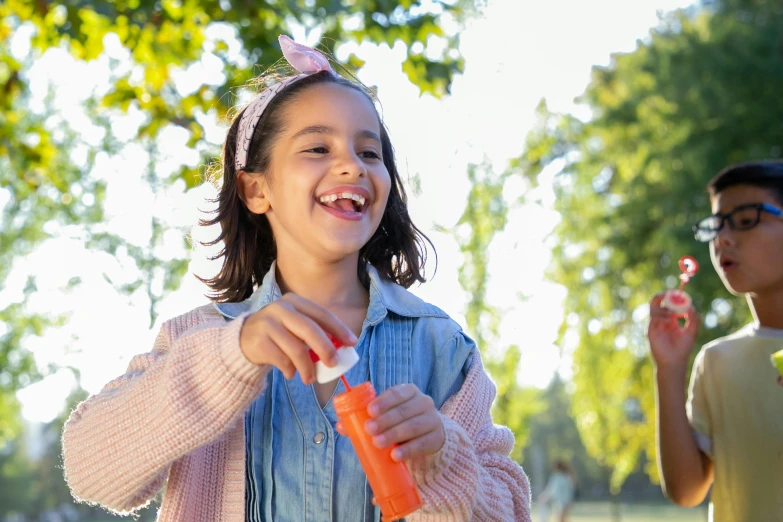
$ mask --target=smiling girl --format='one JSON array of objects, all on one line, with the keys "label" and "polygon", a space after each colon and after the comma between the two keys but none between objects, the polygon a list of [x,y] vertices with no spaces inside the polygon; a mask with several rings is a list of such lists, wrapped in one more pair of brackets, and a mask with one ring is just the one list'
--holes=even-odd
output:
[{"label": "smiling girl", "polygon": [[224,145],[222,185],[215,223],[221,224],[222,270],[209,283],[215,302],[164,323],[151,352],[134,358],[127,372],[75,409],[63,435],[65,474],[75,497],[121,512],[131,512],[147,504],[168,481],[159,521],[379,521],[380,515],[350,440],[339,432],[332,397],[343,390],[341,382],[316,383],[309,347],[330,367],[337,361],[328,333],[356,348],[360,361],[345,374],[349,382],[370,381],[380,395],[367,407],[371,418],[364,427],[378,448],[394,447],[393,459],[406,462],[424,501],[421,509],[408,517],[410,521],[529,520],[529,483],[522,469],[508,457],[515,440],[508,428],[494,425],[489,411],[496,392],[472,340],[442,311],[405,290],[423,279],[424,237],[410,219],[389,136],[365,87],[336,75],[322,54],[281,37],[284,56],[299,73],[268,87],[233,121]]}]

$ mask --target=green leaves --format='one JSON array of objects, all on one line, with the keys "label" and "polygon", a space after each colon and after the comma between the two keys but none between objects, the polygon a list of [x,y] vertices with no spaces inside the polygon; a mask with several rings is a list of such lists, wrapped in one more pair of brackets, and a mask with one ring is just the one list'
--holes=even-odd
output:
[{"label": "green leaves", "polygon": [[407,60],[403,64],[403,70],[411,82],[419,86],[422,92],[438,97],[442,97],[449,92],[449,88],[454,74],[462,72],[464,68],[464,62],[461,60],[446,59],[441,62],[432,62],[420,55],[413,54],[409,54]]},{"label": "green leaves", "polygon": [[461,286],[469,295],[466,317],[467,329],[477,342],[488,372],[496,383],[497,397],[492,410],[494,422],[508,426],[514,432],[516,442],[512,458],[521,462],[522,452],[530,433],[530,419],[543,409],[538,390],[521,388],[517,376],[520,365],[524,364],[518,345],[502,347],[502,356],[497,356],[497,334],[500,318],[498,311],[486,301],[488,280],[488,249],[497,232],[505,228],[508,209],[502,193],[504,183],[510,173],[495,174],[489,162],[478,165],[469,165],[468,176],[471,186],[466,208],[453,233],[465,260],[459,271],[459,281]]},{"label": "green leaves", "polygon": [[512,345],[505,350],[503,358],[497,361],[489,360],[487,364],[487,370],[492,377],[497,388],[497,395],[492,411],[493,421],[497,424],[505,425],[514,433],[516,442],[510,458],[518,462],[522,462],[522,453],[529,439],[531,430],[531,419],[542,412],[545,406],[540,397],[540,392],[535,388],[521,388],[517,381],[517,370],[523,362],[518,346]]},{"label": "green leaves", "polygon": [[[468,235],[457,235],[457,241],[466,260],[459,270],[459,284],[471,295],[466,314],[467,327],[474,334],[479,345],[484,347],[494,333],[499,319],[495,311],[485,300],[488,280],[487,267],[488,261],[487,254],[488,248],[496,233],[505,227],[507,212],[506,204],[502,196],[504,176],[496,175],[489,164],[469,165],[468,178],[472,188],[468,195],[466,209],[457,224],[458,228],[462,226],[467,227],[469,231]],[[494,328],[486,329],[481,327],[481,316],[489,317]]]}]

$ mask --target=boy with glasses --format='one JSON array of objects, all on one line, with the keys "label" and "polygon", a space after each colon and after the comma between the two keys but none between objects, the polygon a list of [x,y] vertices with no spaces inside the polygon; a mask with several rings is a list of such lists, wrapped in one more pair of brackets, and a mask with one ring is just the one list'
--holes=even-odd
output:
[{"label": "boy with glasses", "polygon": [[665,494],[681,506],[694,506],[702,502],[711,486],[710,520],[721,522],[783,521],[783,392],[777,385],[777,372],[770,362],[770,355],[783,347],[783,161],[748,163],[729,167],[720,172],[708,185],[713,214],[694,225],[696,239],[709,243],[712,262],[727,289],[733,294],[746,296],[754,321],[742,330],[705,345],[694,361],[687,400],[685,390],[688,359],[693,347],[698,329],[698,317],[693,307],[689,310],[686,327],[679,327],[673,312],[661,307],[662,293],[652,299],[648,338],[656,372],[658,465]]}]

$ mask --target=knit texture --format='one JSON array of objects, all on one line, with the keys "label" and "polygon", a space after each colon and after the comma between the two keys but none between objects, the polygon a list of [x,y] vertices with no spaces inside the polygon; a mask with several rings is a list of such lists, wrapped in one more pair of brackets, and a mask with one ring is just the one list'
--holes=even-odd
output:
[{"label": "knit texture", "polygon": [[[228,323],[210,304],[164,323],[151,352],[133,358],[125,374],[107,384],[102,391],[77,406],[66,423],[63,435],[64,474],[74,497],[121,514],[131,513],[147,505],[169,479],[158,519],[162,522],[177,521],[244,522],[246,440],[242,420],[246,409],[263,390],[264,378],[271,367],[254,365],[245,358],[239,346],[239,335],[245,316]],[[494,426],[489,412],[496,390],[476,355],[461,390],[448,400],[441,409],[446,435],[444,447],[434,455],[408,462],[424,502],[422,509],[406,518],[411,521],[530,521],[530,493],[528,480],[521,468],[507,457],[514,445],[514,436],[507,428]]]},{"label": "knit texture", "polygon": [[508,458],[515,441],[513,433],[506,427],[493,425],[490,410],[497,390],[484,369],[478,354],[473,360],[465,381],[459,391],[445,402],[440,411],[446,434],[446,441],[439,452],[431,456],[409,461],[409,466],[424,502],[423,508],[405,519],[412,522],[511,521],[529,522],[531,496],[528,478],[521,467]]}]

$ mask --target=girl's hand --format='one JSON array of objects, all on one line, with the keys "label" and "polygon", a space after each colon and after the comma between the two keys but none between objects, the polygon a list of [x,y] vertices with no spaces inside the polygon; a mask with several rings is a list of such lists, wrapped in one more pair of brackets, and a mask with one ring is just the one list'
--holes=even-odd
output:
[{"label": "girl's hand", "polygon": [[686,318],[686,323],[684,327],[679,326],[677,315],[671,311],[661,306],[664,293],[658,293],[650,303],[650,319],[647,334],[654,363],[658,367],[671,367],[676,366],[683,367],[687,365],[688,358],[693,348],[699,327],[699,318],[694,309],[691,305]]},{"label": "girl's hand", "polygon": [[[371,418],[365,425],[365,432],[373,436],[373,443],[381,449],[395,444],[399,445],[392,450],[391,456],[396,462],[434,454],[441,449],[445,441],[445,431],[442,420],[434,405],[432,398],[424,394],[413,384],[402,384],[388,389],[368,405],[368,412]],[[338,432],[345,435],[340,421],[337,425]]]},{"label": "girl's hand", "polygon": [[325,332],[330,332],[347,346],[355,345],[357,340],[353,333],[335,316],[324,308],[292,293],[288,293],[248,317],[243,324],[240,334],[240,347],[245,357],[251,362],[258,365],[271,365],[279,369],[287,379],[291,379],[297,370],[304,384],[312,384],[315,380],[315,368],[307,349],[312,348],[322,361],[330,368],[336,364],[335,348],[328,338]]}]

